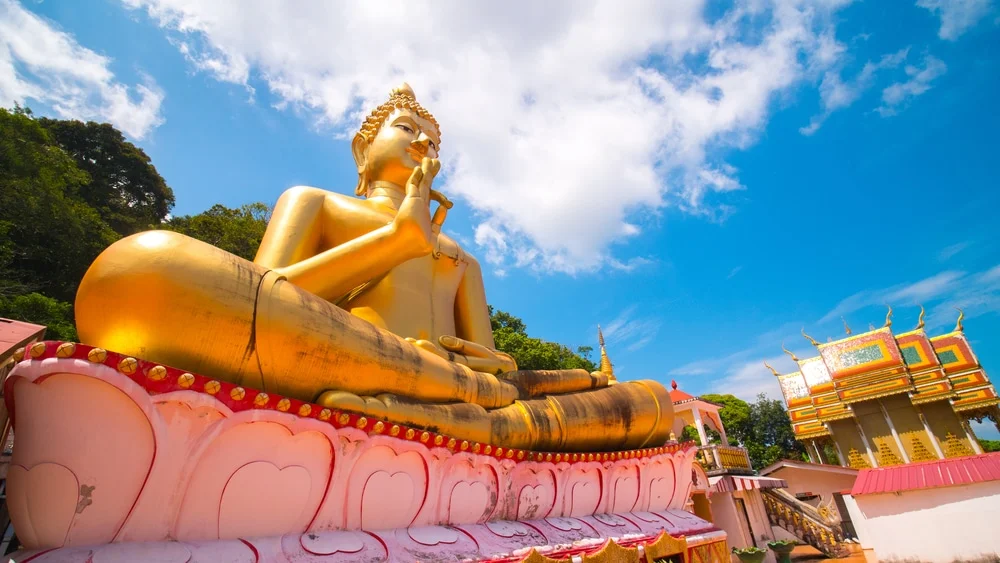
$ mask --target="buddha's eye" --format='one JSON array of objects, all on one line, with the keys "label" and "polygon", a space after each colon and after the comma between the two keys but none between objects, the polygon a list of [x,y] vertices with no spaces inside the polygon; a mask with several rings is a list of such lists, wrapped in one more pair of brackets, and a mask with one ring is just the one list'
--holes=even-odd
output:
[{"label": "buddha's eye", "polygon": [[435,150],[435,151],[437,150],[437,146],[433,141],[429,141],[429,147]]},{"label": "buddha's eye", "polygon": [[397,127],[402,129],[407,132],[412,134],[414,131],[412,128],[404,124],[396,124]]}]

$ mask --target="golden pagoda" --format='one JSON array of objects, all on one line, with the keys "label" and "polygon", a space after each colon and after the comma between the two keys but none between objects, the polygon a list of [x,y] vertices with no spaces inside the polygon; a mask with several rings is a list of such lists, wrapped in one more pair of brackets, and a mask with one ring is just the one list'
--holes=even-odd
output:
[{"label": "golden pagoda", "polygon": [[974,353],[964,333],[961,310],[954,331],[930,338],[924,331],[924,311],[922,307],[917,328],[899,335],[892,332],[892,310],[890,306],[884,326],[853,334],[845,322],[846,338],[820,343],[802,331],[803,336],[817,349],[818,356],[800,359],[783,347],[799,367],[798,371],[785,374],[774,372],[779,380],[796,438],[803,442],[813,461],[824,463],[823,445],[832,441],[843,465],[857,468],[885,466],[983,453],[968,421],[990,419],[1000,427],[1000,398]]}]

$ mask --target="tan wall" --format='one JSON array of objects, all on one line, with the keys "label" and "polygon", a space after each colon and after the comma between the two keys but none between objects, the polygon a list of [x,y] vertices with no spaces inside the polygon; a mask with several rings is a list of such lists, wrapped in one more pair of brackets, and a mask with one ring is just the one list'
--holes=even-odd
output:
[{"label": "tan wall", "polygon": [[897,446],[877,400],[869,400],[853,404],[853,409],[858,421],[867,437],[872,443],[873,452],[879,465],[883,464],[880,460],[879,452],[882,448],[886,448],[898,458],[901,464],[904,460]]},{"label": "tan wall", "polygon": [[895,428],[910,460],[916,461],[918,443],[922,445],[926,453],[930,453],[931,459],[938,458],[916,410],[906,395],[884,397],[881,401]]},{"label": "tan wall", "polygon": [[[839,493],[850,490],[853,486],[856,479],[856,473],[844,474],[820,470],[801,469],[792,467],[783,467],[769,473],[767,476],[785,480],[789,486],[785,489],[793,494],[806,493],[819,494],[823,503],[833,499],[833,493]],[[807,501],[811,504],[818,505],[816,501]]]},{"label": "tan wall", "polygon": [[845,462],[850,463],[850,450],[854,449],[860,453],[870,465],[871,461],[867,457],[867,451],[865,444],[857,430],[857,428],[854,418],[833,421],[829,424],[832,432],[832,437],[839,447],[842,453],[845,458]]},{"label": "tan wall", "polygon": [[968,448],[973,449],[967,438],[958,416],[954,411],[948,401],[938,401],[920,406],[932,431],[938,439],[941,446],[942,451],[946,451],[945,443],[947,434],[950,432],[956,436]]}]

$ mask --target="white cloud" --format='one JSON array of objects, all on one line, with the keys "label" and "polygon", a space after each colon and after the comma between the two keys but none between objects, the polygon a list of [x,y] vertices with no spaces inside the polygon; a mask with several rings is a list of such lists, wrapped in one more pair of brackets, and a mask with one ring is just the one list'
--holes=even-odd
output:
[{"label": "white cloud", "polygon": [[764,365],[764,361],[773,366],[782,359],[777,356],[757,358],[730,366],[723,377],[713,380],[708,392],[724,394],[730,394],[749,402],[755,401],[758,394],[763,393],[772,399],[784,400],[777,379],[769,369]]},{"label": "white cloud", "polygon": [[608,346],[619,344],[624,345],[628,351],[635,352],[652,342],[660,327],[661,323],[659,319],[652,317],[635,317],[637,306],[633,305],[620,313],[615,319],[601,328]]},{"label": "white cloud", "polygon": [[131,88],[117,80],[109,68],[111,60],[78,44],[74,37],[58,29],[51,23],[28,11],[12,0],[0,0],[0,105],[10,107],[16,102],[26,105],[36,102],[49,106],[60,118],[108,121],[134,139],[142,139],[153,129],[163,123],[160,108],[164,95],[151,78]]},{"label": "white cloud", "polygon": [[941,20],[941,26],[939,32],[939,37],[946,40],[955,40],[985,16],[991,8],[992,0],[918,0],[917,5],[938,15]]},{"label": "white cloud", "polygon": [[943,262],[948,260],[971,246],[971,242],[967,241],[963,241],[944,248],[938,254],[938,259]]},{"label": "white cloud", "polygon": [[251,80],[261,79],[279,102],[346,136],[354,133],[363,111],[384,100],[390,88],[405,78],[443,125],[444,192],[469,202],[488,229],[480,238],[494,268],[527,267],[566,272],[589,271],[612,262],[609,245],[636,235],[642,228],[631,216],[653,217],[668,204],[713,217],[723,217],[732,209],[708,195],[743,189],[735,170],[721,159],[722,149],[749,147],[766,124],[772,101],[837,58],[832,15],[845,1],[741,0],[719,19],[707,20],[704,0],[631,2],[627,8],[612,0],[482,3],[413,1],[404,3],[307,3],[174,0],[123,0],[128,7],[143,9],[163,27],[196,68],[226,82],[248,86]]},{"label": "white cloud", "polygon": [[964,280],[966,273],[958,271],[945,271],[916,282],[900,284],[886,288],[864,290],[843,299],[817,322],[821,324],[839,319],[843,316],[870,306],[884,306],[885,304],[908,305],[930,302],[956,290]]},{"label": "white cloud", "polygon": [[758,336],[748,348],[720,356],[695,361],[670,370],[668,374],[688,381],[682,388],[698,387],[712,393],[728,393],[749,401],[755,400],[758,393],[763,392],[771,398],[781,399],[782,395],[776,378],[764,365],[765,361],[781,373],[789,373],[798,369],[790,357],[780,352],[783,344],[802,359],[815,355],[815,350],[798,334],[802,324],[798,322],[790,322]]},{"label": "white cloud", "polygon": [[869,307],[883,307],[887,303],[897,307],[923,305],[927,306],[926,324],[929,331],[953,324],[957,315],[955,308],[962,308],[967,319],[993,313],[1000,313],[1000,264],[986,271],[975,273],[956,271],[945,271],[916,282],[896,285],[886,288],[861,291],[844,299],[816,323],[823,324]]},{"label": "white cloud", "polygon": [[875,110],[882,116],[889,116],[897,114],[900,108],[904,106],[911,100],[929,90],[933,81],[944,74],[948,67],[940,60],[928,54],[925,58],[923,69],[913,65],[906,65],[905,72],[911,78],[904,82],[897,82],[884,89],[882,95],[882,105]]},{"label": "white cloud", "polygon": [[811,119],[808,126],[800,128],[800,132],[804,135],[811,135],[817,131],[825,120],[835,111],[849,106],[859,99],[862,94],[872,86],[877,73],[883,70],[897,68],[908,56],[909,47],[892,54],[885,55],[877,62],[867,62],[857,76],[852,80],[844,82],[841,76],[843,69],[839,68],[830,70],[826,72],[820,85],[821,104],[823,111]]}]

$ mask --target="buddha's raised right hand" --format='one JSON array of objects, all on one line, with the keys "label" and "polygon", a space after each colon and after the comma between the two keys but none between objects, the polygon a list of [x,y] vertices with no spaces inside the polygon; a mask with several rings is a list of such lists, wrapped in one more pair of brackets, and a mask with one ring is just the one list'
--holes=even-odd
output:
[{"label": "buddha's raised right hand", "polygon": [[433,180],[440,169],[440,160],[424,157],[420,166],[414,168],[405,188],[406,194],[393,220],[392,225],[395,233],[399,236],[408,241],[414,253],[421,257],[431,253],[434,244],[430,208],[431,199],[430,194]]}]

